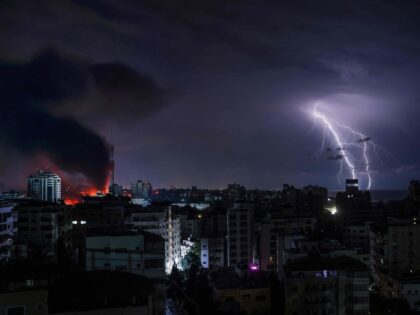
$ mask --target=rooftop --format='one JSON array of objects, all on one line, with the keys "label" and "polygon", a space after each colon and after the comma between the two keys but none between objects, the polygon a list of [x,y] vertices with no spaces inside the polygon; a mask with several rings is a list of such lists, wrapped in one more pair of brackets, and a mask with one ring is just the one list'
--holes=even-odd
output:
[{"label": "rooftop", "polygon": [[120,226],[105,227],[97,228],[92,229],[91,227],[88,231],[88,237],[112,236],[118,237],[119,236],[128,236],[143,235],[146,241],[164,241],[163,238],[155,234],[139,229],[134,228],[130,225],[124,225]]}]

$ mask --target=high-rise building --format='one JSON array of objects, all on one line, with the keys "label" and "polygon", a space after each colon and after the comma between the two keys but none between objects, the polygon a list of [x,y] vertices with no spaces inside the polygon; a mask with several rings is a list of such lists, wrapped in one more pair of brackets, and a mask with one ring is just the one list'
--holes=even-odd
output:
[{"label": "high-rise building", "polygon": [[285,294],[285,315],[304,314],[324,314],[339,315],[352,314],[369,315],[369,274],[368,267],[359,261],[345,256],[328,258],[322,257],[308,257],[310,256],[294,260],[286,265],[286,276],[284,284]]},{"label": "high-rise building", "polygon": [[357,225],[367,221],[374,220],[376,213],[373,208],[372,210],[371,203],[371,196],[369,191],[363,191],[359,190],[358,181],[357,179],[346,179],[346,192],[338,192],[336,195],[336,201],[337,215],[345,225]]},{"label": "high-rise building", "polygon": [[136,198],[149,199],[151,196],[152,190],[152,186],[150,182],[142,181],[143,180],[139,180],[136,182],[131,184],[131,192],[132,198]]},{"label": "high-rise building", "polygon": [[132,211],[128,223],[132,224],[135,227],[148,232],[161,236],[165,241],[165,269],[166,273],[170,273],[174,264],[178,269],[181,265],[181,230],[179,218],[172,213],[171,206],[164,207],[159,209],[142,209],[139,211]]},{"label": "high-rise building", "polygon": [[227,220],[228,250],[228,266],[247,265],[254,263],[254,209],[252,205],[248,204],[236,204],[228,210]]},{"label": "high-rise building", "polygon": [[28,176],[28,196],[32,199],[45,201],[52,202],[58,202],[61,198],[61,179],[58,175],[53,173],[49,171],[45,171],[39,170],[35,174]]},{"label": "high-rise building", "polygon": [[17,220],[16,225],[17,231],[14,240],[14,254],[16,258],[31,259],[33,255],[40,256],[51,261],[55,261],[58,256],[58,250],[59,242],[66,249],[71,248],[72,224],[69,208],[65,205],[53,205],[34,202],[30,203],[21,204],[15,207],[14,211],[17,215]]},{"label": "high-rise building", "polygon": [[109,191],[110,195],[118,197],[118,196],[122,196],[124,192],[124,188],[123,186],[116,183],[113,183],[113,184],[109,186]]},{"label": "high-rise building", "polygon": [[282,202],[286,205],[290,207],[295,211],[300,209],[302,205],[303,194],[301,189],[296,188],[292,185],[286,184],[283,185],[283,189],[281,192],[281,196]]},{"label": "high-rise building", "polygon": [[165,240],[159,236],[145,231],[137,230],[127,227],[118,226],[111,228],[103,228],[90,230],[89,234],[86,238],[86,270],[113,270],[129,272],[144,276],[154,280],[162,281],[165,274]]},{"label": "high-rise building", "polygon": [[233,201],[239,201],[244,200],[246,195],[246,191],[245,187],[235,183],[231,184],[228,184],[228,186],[226,190],[226,196],[228,200]]},{"label": "high-rise building", "polygon": [[277,241],[278,235],[306,235],[315,231],[317,222],[315,218],[303,216],[283,216],[282,214],[273,212],[274,213],[269,212],[261,221],[257,226],[258,234],[258,253],[261,270],[275,270],[277,266],[278,246],[279,245]]},{"label": "high-rise building", "polygon": [[0,264],[7,261],[10,258],[12,241],[15,233],[15,221],[14,217],[12,213],[13,208],[12,204],[5,202],[0,202]]},{"label": "high-rise building", "polygon": [[202,267],[207,269],[214,267],[221,267],[225,266],[225,241],[224,237],[210,237],[208,238],[201,238],[201,251],[200,255]]},{"label": "high-rise building", "polygon": [[318,186],[311,185],[303,187],[302,192],[303,192],[302,197],[302,207],[304,211],[312,214],[319,215],[326,208],[328,200],[328,192],[327,188],[322,187]]},{"label": "high-rise building", "polygon": [[388,275],[395,276],[407,274],[416,274],[420,272],[420,256],[418,252],[417,245],[420,241],[420,225],[418,225],[416,220],[389,218],[387,224],[374,224],[371,228],[371,252],[373,267],[376,276],[380,279],[382,275]]},{"label": "high-rise building", "polygon": [[419,199],[420,195],[420,181],[416,180],[414,180],[410,182],[408,190],[408,198],[414,200],[415,200]]}]

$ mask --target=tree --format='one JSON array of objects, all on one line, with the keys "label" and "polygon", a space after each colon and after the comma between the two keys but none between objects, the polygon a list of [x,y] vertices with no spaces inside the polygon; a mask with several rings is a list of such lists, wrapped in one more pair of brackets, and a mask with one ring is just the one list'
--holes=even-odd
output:
[{"label": "tree", "polygon": [[192,246],[181,262],[181,266],[183,270],[187,270],[194,269],[196,272],[201,265],[200,253],[201,255],[201,245],[200,241],[196,241]]}]

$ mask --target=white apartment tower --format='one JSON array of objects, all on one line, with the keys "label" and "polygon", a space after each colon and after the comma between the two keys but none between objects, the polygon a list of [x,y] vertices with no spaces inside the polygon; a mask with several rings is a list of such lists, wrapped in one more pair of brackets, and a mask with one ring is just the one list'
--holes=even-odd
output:
[{"label": "white apartment tower", "polygon": [[33,199],[38,200],[53,202],[58,202],[61,198],[61,178],[57,175],[49,171],[45,171],[39,170],[35,174],[28,176],[28,196]]}]

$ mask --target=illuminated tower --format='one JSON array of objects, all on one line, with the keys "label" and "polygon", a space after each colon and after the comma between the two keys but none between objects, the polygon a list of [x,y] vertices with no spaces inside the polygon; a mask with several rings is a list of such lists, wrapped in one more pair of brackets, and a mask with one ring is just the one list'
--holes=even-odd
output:
[{"label": "illuminated tower", "polygon": [[57,175],[51,172],[39,170],[36,174],[30,175],[28,178],[28,196],[33,199],[38,200],[53,202],[58,202],[61,198],[61,178]]},{"label": "illuminated tower", "polygon": [[336,206],[340,217],[345,225],[354,225],[361,224],[367,221],[374,220],[375,213],[371,207],[371,198],[370,191],[363,191],[359,190],[358,181],[357,179],[346,179],[346,191],[342,192],[338,192],[336,195]]},{"label": "illuminated tower", "polygon": [[347,179],[346,182],[346,192],[349,193],[357,193],[359,191],[358,184],[358,179]]}]

